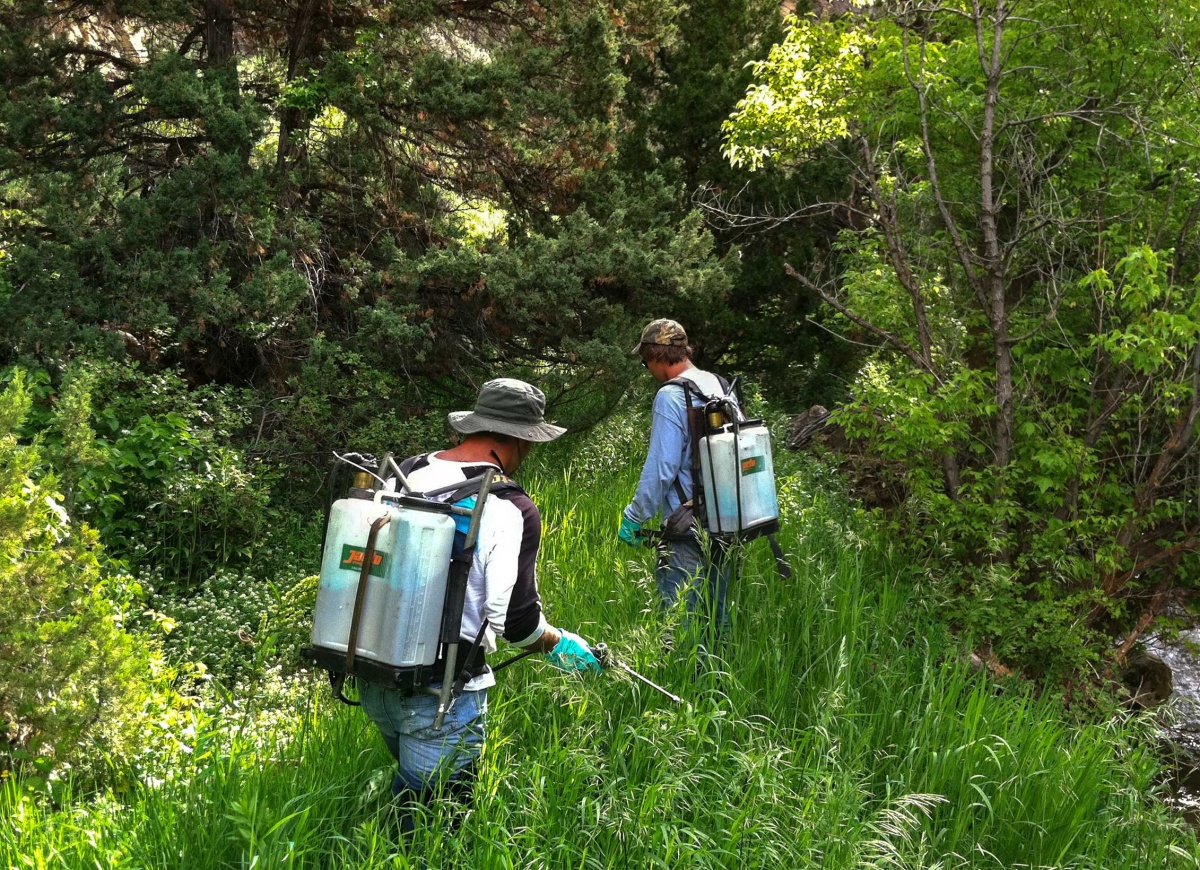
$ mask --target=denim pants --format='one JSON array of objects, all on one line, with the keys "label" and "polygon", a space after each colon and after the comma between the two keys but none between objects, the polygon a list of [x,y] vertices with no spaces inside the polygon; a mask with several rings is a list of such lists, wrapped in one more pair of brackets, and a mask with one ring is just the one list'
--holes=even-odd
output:
[{"label": "denim pants", "polygon": [[359,690],[362,708],[377,726],[389,750],[398,763],[392,791],[398,794],[405,788],[417,793],[431,790],[470,769],[480,756],[485,738],[487,706],[487,689],[463,692],[453,703],[440,729],[433,728],[438,705],[438,697],[422,692],[407,697],[396,690],[364,683]]},{"label": "denim pants", "polygon": [[667,540],[660,546],[655,575],[662,607],[669,610],[683,597],[686,611],[683,624],[686,629],[698,618],[705,642],[714,645],[729,626],[729,616],[726,608],[729,578],[729,553],[725,546],[708,538],[703,541],[694,538]]}]

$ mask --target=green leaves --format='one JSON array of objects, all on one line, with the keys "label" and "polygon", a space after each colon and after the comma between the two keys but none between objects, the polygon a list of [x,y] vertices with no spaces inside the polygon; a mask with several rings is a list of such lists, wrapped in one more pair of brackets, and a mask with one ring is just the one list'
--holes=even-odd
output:
[{"label": "green leaves", "polygon": [[783,43],[776,45],[766,60],[749,64],[758,82],[751,86],[724,127],[726,134],[725,156],[736,166],[760,167],[766,159],[796,160],[812,154],[816,148],[850,133],[862,93],[866,72],[865,57],[879,45],[875,36],[868,29],[854,26],[847,17],[833,22],[794,19]]},{"label": "green leaves", "polygon": [[24,374],[18,370],[0,397],[0,555],[0,682],[0,768],[33,766],[41,775],[30,782],[44,792],[53,784],[43,776],[58,764],[71,761],[84,776],[97,775],[103,751],[123,752],[140,729],[139,711],[156,691],[158,662],[150,642],[125,631],[126,609],[132,604],[130,590],[102,575],[99,565],[100,550],[94,531],[85,526],[73,525],[55,493],[56,480],[35,471],[39,456],[36,447],[19,446],[16,435],[30,402]]},{"label": "green leaves", "polygon": [[[840,160],[854,190],[835,202],[802,199],[802,208],[845,215],[846,227],[810,271],[825,278],[811,281],[850,340],[879,347],[853,384],[854,404],[841,415],[868,455],[886,457],[902,469],[910,500],[894,518],[900,538],[939,558],[958,579],[953,609],[967,627],[1008,643],[1011,655],[1035,668],[1082,665],[1086,643],[1104,643],[1108,614],[1122,611],[1121,597],[1146,584],[1200,582],[1194,567],[1176,567],[1171,555],[1195,550],[1200,527],[1185,495],[1200,484],[1200,471],[1184,460],[1196,445],[1200,253],[1194,225],[1200,186],[1195,147],[1188,149],[1200,111],[1189,59],[1169,32],[1178,27],[1200,40],[1197,17],[1144,0],[1131,4],[996,1],[979,4],[951,2],[798,22],[767,60],[754,67],[756,81],[727,125],[727,156],[737,164],[796,163],[824,153]],[[1005,605],[994,610],[971,603],[980,589],[1002,592]]]},{"label": "green leaves", "polygon": [[[1113,359],[1143,375],[1172,370],[1185,363],[1200,337],[1200,308],[1197,304],[1197,294],[1172,287],[1161,271],[1159,254],[1146,245],[1132,251],[1118,262],[1115,268],[1119,283],[1115,285],[1105,272],[1103,279],[1089,280],[1086,284],[1114,294],[1127,318],[1123,324],[1096,337],[1097,346],[1112,355]],[[1168,379],[1159,385],[1168,389],[1185,386]],[[1171,398],[1176,402],[1185,397],[1177,395]]]}]

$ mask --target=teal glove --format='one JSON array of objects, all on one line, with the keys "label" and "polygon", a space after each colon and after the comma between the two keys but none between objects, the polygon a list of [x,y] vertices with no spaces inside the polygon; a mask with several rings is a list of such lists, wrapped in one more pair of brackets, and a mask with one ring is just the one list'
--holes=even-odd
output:
[{"label": "teal glove", "polygon": [[555,667],[566,672],[591,670],[598,673],[602,670],[599,662],[586,641],[580,636],[572,632],[562,629],[556,629],[560,634],[560,639],[552,651],[545,654],[546,660]]},{"label": "teal glove", "polygon": [[636,547],[640,545],[637,535],[641,528],[641,524],[631,520],[622,513],[622,517],[618,533],[619,540],[631,546]]}]

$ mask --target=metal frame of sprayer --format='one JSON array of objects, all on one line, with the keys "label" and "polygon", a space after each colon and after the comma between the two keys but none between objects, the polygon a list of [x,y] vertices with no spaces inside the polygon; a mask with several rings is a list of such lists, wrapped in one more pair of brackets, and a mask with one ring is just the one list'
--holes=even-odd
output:
[{"label": "metal frame of sprayer", "polygon": [[[762,419],[742,419],[741,404],[735,397],[739,378],[728,383],[720,381],[725,394],[717,397],[708,396],[686,377],[677,377],[659,386],[675,385],[684,389],[688,428],[692,443],[690,460],[693,484],[692,511],[696,524],[714,538],[727,542],[752,540],[760,536],[773,534],[779,530],[778,514],[766,520],[756,520],[748,527],[743,511],[741,460],[741,437],[743,429],[767,429]],[[733,475],[736,522],[733,528],[726,528],[722,520],[722,506],[717,486],[718,466],[721,460],[714,452],[712,437],[732,433],[733,462],[739,466]],[[701,457],[708,459],[708,475],[712,481],[706,480]],[[770,435],[766,430],[766,449],[770,454]],[[709,504],[713,507],[714,523],[709,522]],[[693,405],[692,395],[703,401],[703,405]],[[649,544],[652,538],[644,532],[640,537]],[[670,539],[668,534],[657,536],[657,540]]]},{"label": "metal frame of sprayer", "polygon": [[[706,451],[711,475],[715,483],[717,458],[713,456],[713,444],[711,436],[728,431],[733,433],[735,462],[740,462],[740,436],[743,428],[766,427],[761,419],[741,419],[740,409],[731,397],[737,383],[736,377],[725,396],[709,399],[703,407],[704,433],[692,449],[699,452],[702,443]],[[763,535],[775,533],[779,528],[778,516],[746,528],[743,512],[742,476],[740,472],[734,474],[737,523],[734,529],[724,529],[721,519],[722,512],[715,485],[711,494],[703,483],[703,474],[699,475],[702,483],[695,489],[703,495],[697,508],[704,511],[701,522],[707,529],[707,501],[713,500],[717,529],[708,528],[710,534],[747,541]]]},{"label": "metal frame of sprayer", "polygon": [[[737,398],[737,378],[727,384],[721,379],[724,396],[709,397],[684,376],[664,382],[661,386],[676,385],[684,389],[688,431],[691,437],[691,464],[693,495],[690,502],[691,512],[690,526],[706,530],[718,547],[725,548],[766,536],[774,554],[777,571],[784,581],[792,579],[792,569],[775,535],[780,526],[769,431],[761,419],[741,419],[741,402]],[[754,520],[748,527],[743,510],[742,476],[745,472],[741,450],[743,429],[763,429],[765,451],[762,457],[770,471],[770,499],[774,504],[774,516]],[[722,503],[717,482],[717,469],[720,458],[714,453],[712,437],[727,433],[732,435],[732,459],[737,467],[732,476],[736,511],[735,528],[725,528],[722,519]],[[637,537],[645,546],[660,549],[681,535],[673,518],[665,518],[662,529],[639,530]],[[702,458],[707,458],[711,487],[705,477]],[[681,499],[686,497],[677,479],[675,483]],[[705,403],[699,406],[692,403],[693,394]],[[714,523],[709,522],[710,501],[713,508]]]}]

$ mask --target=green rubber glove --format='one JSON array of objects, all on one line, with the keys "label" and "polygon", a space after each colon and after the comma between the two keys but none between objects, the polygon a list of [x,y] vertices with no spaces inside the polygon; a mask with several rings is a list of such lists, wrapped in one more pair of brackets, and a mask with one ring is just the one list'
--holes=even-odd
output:
[{"label": "green rubber glove", "polygon": [[636,534],[641,530],[641,524],[631,520],[622,513],[622,517],[618,533],[619,540],[631,546],[637,547],[640,543]]},{"label": "green rubber glove", "polygon": [[598,673],[602,670],[600,664],[587,642],[579,635],[563,629],[555,629],[560,633],[560,638],[553,650],[545,654],[546,660],[555,667],[568,672],[589,670]]}]

